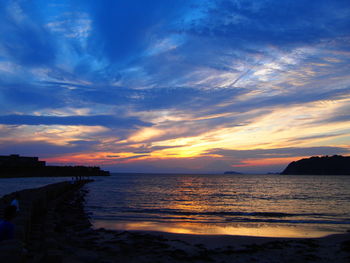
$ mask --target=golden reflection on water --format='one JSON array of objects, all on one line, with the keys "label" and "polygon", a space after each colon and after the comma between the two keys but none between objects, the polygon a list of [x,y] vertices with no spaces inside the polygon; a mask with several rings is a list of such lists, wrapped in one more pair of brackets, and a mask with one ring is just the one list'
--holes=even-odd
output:
[{"label": "golden reflection on water", "polygon": [[207,225],[206,224],[180,223],[141,222],[122,222],[100,221],[96,221],[94,224],[95,228],[104,228],[116,230],[137,231],[153,231],[170,233],[204,235],[230,235],[245,236],[268,237],[302,238],[315,238],[322,237],[336,233],[330,231],[322,230],[310,227],[279,226],[257,225],[253,226],[251,225],[247,226],[241,225],[229,226]]},{"label": "golden reflection on water", "polygon": [[[302,224],[306,221],[315,222],[323,219],[312,217],[312,214],[326,215],[330,213],[338,214],[346,210],[345,202],[339,205],[338,199],[325,197],[334,195],[334,188],[327,187],[327,180],[318,179],[314,182],[312,177],[240,176],[187,176],[165,177],[137,177],[131,188],[117,188],[120,192],[125,194],[121,211],[110,210],[116,217],[121,216],[126,221],[108,221],[96,220],[93,225],[97,228],[104,228],[116,230],[145,231],[156,231],[169,233],[207,235],[224,235],[297,238],[315,238],[337,233],[334,226],[330,227],[319,224]],[[268,223],[268,220],[285,222],[287,223]],[[161,222],[145,221],[159,218]],[[136,218],[141,221],[127,221],[129,216],[132,220]],[[341,187],[340,194],[345,192]],[[122,211],[125,207],[131,210]],[[338,205],[332,205],[333,200]],[[279,213],[286,215],[280,217]],[[300,223],[288,223],[295,221]],[[164,183],[159,181],[164,179]],[[115,206],[112,202],[111,207]],[[237,216],[237,222],[234,221]]]}]

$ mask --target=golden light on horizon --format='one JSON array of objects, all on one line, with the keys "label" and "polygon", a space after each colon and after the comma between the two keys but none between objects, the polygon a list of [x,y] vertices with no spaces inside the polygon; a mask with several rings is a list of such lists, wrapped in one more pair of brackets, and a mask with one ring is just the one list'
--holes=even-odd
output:
[{"label": "golden light on horizon", "polygon": [[[350,132],[349,121],[335,122],[323,122],[324,119],[349,103],[350,99],[345,97],[336,101],[320,101],[285,107],[274,107],[260,115],[259,110],[254,110],[250,113],[253,117],[250,121],[237,126],[232,125],[219,126],[204,130],[193,136],[190,129],[183,127],[167,127],[161,123],[150,127],[141,128],[122,140],[118,140],[118,138],[98,137],[100,143],[95,148],[94,152],[58,155],[51,157],[45,158],[48,162],[71,163],[103,165],[111,165],[119,163],[134,163],[139,161],[196,158],[207,156],[221,159],[220,155],[209,153],[213,149],[241,150],[270,149],[275,149],[287,147],[313,147],[322,146],[326,140],[328,146],[348,148],[346,133]],[[100,126],[66,126],[56,125],[48,126],[44,125],[32,126],[24,125],[20,127],[12,127],[13,135],[13,141],[17,142],[26,141],[30,138],[35,142],[45,142],[66,147],[73,147],[83,134],[87,137],[83,143],[96,140],[95,134],[110,132],[110,129]],[[263,158],[259,160],[248,158],[236,167],[264,166],[290,162],[292,158],[274,157],[276,158]],[[234,116],[234,113],[230,114],[207,115],[198,119],[205,120],[210,120],[223,117]],[[145,146],[151,150],[146,154],[137,153]],[[122,145],[128,145],[128,151],[123,150]],[[293,158],[302,158],[306,156],[301,155]],[[331,137],[321,135],[329,133]],[[33,134],[28,137],[28,130]],[[113,158],[107,156],[120,156]],[[303,137],[309,138],[303,141]],[[106,152],[105,147],[109,148]]]}]

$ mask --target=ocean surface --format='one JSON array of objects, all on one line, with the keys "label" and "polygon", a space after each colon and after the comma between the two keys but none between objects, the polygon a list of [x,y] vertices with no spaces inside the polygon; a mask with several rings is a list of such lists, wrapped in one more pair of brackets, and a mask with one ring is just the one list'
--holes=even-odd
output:
[{"label": "ocean surface", "polygon": [[95,227],[102,227],[120,230],[140,230],[161,231],[179,233],[204,234],[250,235],[261,236],[312,237],[324,236],[328,234],[345,232],[350,229],[350,176],[316,176],[284,175],[211,175],[161,174],[114,174],[107,178],[99,178],[93,183],[87,186],[90,191],[87,200],[86,208],[93,220]]},{"label": "ocean surface", "polygon": [[[350,229],[350,176],[311,176],[289,175],[211,175],[161,174],[113,174],[109,177],[95,177],[96,181],[85,186],[89,191],[86,200],[86,210],[90,215],[93,223],[96,228],[102,227],[117,230],[139,230],[197,234],[240,235],[286,237],[318,237],[336,233],[343,233]],[[70,180],[70,178],[26,178],[0,179],[0,196],[18,190],[37,187],[56,182]]]}]

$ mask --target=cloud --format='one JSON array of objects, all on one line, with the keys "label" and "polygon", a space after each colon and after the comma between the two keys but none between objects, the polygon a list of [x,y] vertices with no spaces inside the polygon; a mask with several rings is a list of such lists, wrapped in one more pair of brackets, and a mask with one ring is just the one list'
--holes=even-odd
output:
[{"label": "cloud", "polygon": [[[86,153],[104,149],[116,155],[123,151],[136,154],[157,153],[172,148],[185,152],[204,144],[196,153],[200,154],[213,147],[243,148],[236,136],[244,137],[246,150],[226,152],[218,159],[231,158],[230,163],[242,163],[244,159],[319,154],[330,154],[337,146],[346,144],[346,137],[338,138],[337,134],[348,135],[344,127],[349,120],[348,100],[350,91],[348,67],[350,60],[349,39],[350,35],[349,2],[345,0],[308,2],[301,0],[261,0],[176,1],[166,0],[144,1],[140,0],[120,1],[105,0],[97,1],[39,1],[35,3],[19,0],[4,1],[0,7],[0,118],[2,141],[13,141],[15,137],[36,139],[37,135],[47,140],[48,146],[41,142],[42,148],[51,151],[52,142],[60,141],[63,152],[83,149]],[[253,145],[279,145],[283,148],[270,150],[248,150]],[[330,146],[315,148],[312,142],[318,138],[326,138]],[[302,148],[284,148],[282,143],[302,143]],[[189,166],[190,160],[187,164],[173,160],[172,167]],[[293,135],[286,132],[292,123]]]},{"label": "cloud", "polygon": [[332,133],[319,134],[315,135],[299,137],[294,138],[290,140],[291,142],[306,141],[317,139],[329,139],[335,137],[343,136],[348,134],[345,130],[344,132]]},{"label": "cloud", "polygon": [[114,172],[126,172],[149,173],[154,173],[155,171],[161,173],[199,173],[205,171],[212,173],[222,173],[227,170],[231,169],[230,164],[223,161],[218,161],[211,157],[199,157],[195,158],[177,158],[157,159],[158,158],[151,159],[136,159],[129,162],[123,162],[107,165],[106,168]]},{"label": "cloud", "polygon": [[107,115],[83,116],[44,116],[22,115],[2,115],[0,118],[0,123],[8,125],[78,125],[97,126],[116,127],[120,128],[124,127],[145,126],[150,126],[151,124],[132,117],[128,118],[123,118]]},{"label": "cloud", "polygon": [[349,122],[350,120],[350,113],[349,115],[350,110],[350,106],[348,103],[344,103],[343,105],[335,109],[329,116],[326,116],[321,120],[314,122],[319,124],[322,123],[328,123],[345,122]]},{"label": "cloud", "polygon": [[272,158],[291,157],[305,156],[320,155],[324,155],[345,154],[350,153],[350,149],[343,147],[335,147],[325,146],[323,147],[292,147],[269,149],[264,149],[242,150],[216,149],[209,150],[207,153],[210,154],[215,154],[219,155],[223,157],[237,159],[241,160],[246,159]]},{"label": "cloud", "polygon": [[14,81],[7,81],[3,82],[0,78],[0,90],[2,97],[4,107],[0,110],[3,111],[7,108],[11,111],[16,111],[18,112],[36,110],[46,108],[58,108],[66,105],[65,96],[62,90],[55,89],[51,89],[38,85],[34,85],[31,83],[20,82]]},{"label": "cloud", "polygon": [[128,157],[118,158],[115,160],[120,161],[124,161],[138,159],[143,157],[147,157],[150,155],[146,154],[139,154],[141,155],[136,155]]},{"label": "cloud", "polygon": [[140,154],[147,154],[152,153],[152,152],[161,150],[165,149],[169,149],[181,147],[181,145],[175,146],[157,146],[147,145],[143,145],[143,146],[136,148],[138,149],[132,148],[124,148],[120,150],[124,151],[129,152],[129,151],[133,153]]},{"label": "cloud", "polygon": [[243,101],[238,102],[230,104],[225,107],[221,107],[216,113],[222,112],[226,112],[238,109],[241,111],[248,111],[254,109],[259,105],[259,107],[266,108],[274,107],[279,106],[295,105],[300,104],[300,105],[305,104],[312,102],[328,100],[335,100],[345,98],[349,95],[350,87],[334,89],[324,91],[323,89],[317,90],[312,89],[301,92],[298,90],[293,90],[290,92],[287,90],[282,92],[275,95],[267,96],[262,95]]},{"label": "cloud", "polygon": [[92,151],[94,146],[99,142],[86,141],[85,143],[81,142],[78,144],[60,145],[55,144],[44,141],[24,141],[20,142],[8,141],[0,142],[0,149],[1,153],[5,155],[12,154],[18,154],[28,156],[37,156],[43,158],[51,157],[64,154],[76,153],[88,151]]},{"label": "cloud", "polygon": [[[350,113],[349,97],[345,97],[344,101],[340,101],[332,111],[326,115],[320,116],[322,117],[317,120],[310,120],[310,124],[314,125],[331,124],[337,123],[341,124],[342,123],[346,123],[350,121],[350,116],[349,111]],[[349,92],[347,95],[350,94]]]},{"label": "cloud", "polygon": [[324,123],[333,122],[346,122],[350,121],[350,114],[345,114],[347,115],[342,115],[334,116],[323,121]]},{"label": "cloud", "polygon": [[38,15],[35,9],[36,4],[30,6],[20,3],[22,1],[5,1],[0,8],[0,21],[1,27],[0,42],[0,46],[4,54],[5,55],[15,61],[23,65],[30,66],[36,66],[52,64],[55,60],[56,52],[55,40],[42,24]]},{"label": "cloud", "polygon": [[106,155],[106,157],[111,158],[118,158],[121,156],[119,155]]},{"label": "cloud", "polygon": [[166,88],[154,88],[139,92],[139,99],[136,100],[135,107],[140,110],[152,109],[156,110],[161,109],[174,109],[188,111],[194,113],[199,110],[208,110],[209,105],[212,107],[218,104],[230,101],[240,94],[244,93],[243,89],[235,88],[222,88],[202,90],[190,87],[170,87]]},{"label": "cloud", "polygon": [[349,5],[347,1],[333,1],[323,0],[315,2],[306,2],[302,0],[288,1],[279,1],[277,2],[272,0],[258,1],[251,0],[247,1],[240,1],[222,0],[215,6],[208,11],[209,16],[206,20],[196,24],[190,29],[191,33],[203,36],[217,37],[222,38],[229,42],[234,43],[236,47],[241,47],[243,43],[258,44],[265,43],[288,46],[297,44],[299,45],[316,43],[326,38],[330,38],[341,37],[350,33],[350,22],[347,18],[349,10]]},{"label": "cloud", "polygon": [[184,1],[181,0],[176,2],[171,1],[155,0],[150,2],[146,2],[137,0],[121,1],[103,0],[105,1],[89,1],[89,10],[92,17],[92,30],[89,49],[95,52],[102,52],[105,57],[110,61],[116,63],[121,63],[133,59],[142,53],[148,46],[153,38],[160,34],[169,23],[169,21],[176,19],[176,15],[181,14]]}]

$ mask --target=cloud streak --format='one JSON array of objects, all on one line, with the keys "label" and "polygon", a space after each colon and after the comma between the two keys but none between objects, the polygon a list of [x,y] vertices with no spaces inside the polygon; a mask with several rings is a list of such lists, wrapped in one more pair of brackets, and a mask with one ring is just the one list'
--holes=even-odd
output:
[{"label": "cloud streak", "polygon": [[295,157],[302,156],[325,155],[348,154],[350,150],[349,148],[341,147],[307,147],[303,148],[299,147],[285,147],[287,148],[265,149],[241,150],[216,149],[210,150],[207,154],[215,154],[219,155],[223,157],[227,157],[235,159],[243,160],[247,158],[255,159],[264,158],[268,158]]},{"label": "cloud streak", "polygon": [[106,115],[86,116],[44,116],[22,115],[5,115],[0,117],[0,124],[13,125],[79,125],[94,126],[117,127],[124,127],[145,126],[149,126],[152,124],[141,121],[136,118],[120,118],[113,116]]},{"label": "cloud streak", "polygon": [[[179,170],[190,169],[190,163],[199,168],[200,160],[208,160],[208,166],[200,168],[207,171],[217,169],[220,163],[228,168],[237,158],[237,164],[253,159],[293,157],[316,154],[348,153],[350,84],[349,68],[350,62],[350,4],[347,0],[308,2],[302,0],[262,1],[245,0],[185,1],[156,0],[149,2],[139,0],[121,1],[104,0],[98,1],[39,1],[34,4],[19,0],[4,0],[0,8],[0,126],[1,142],[9,148],[12,142],[20,154],[29,152],[30,147],[37,148],[45,157],[45,151],[59,155],[61,161],[95,160],[100,163],[111,165],[108,155],[126,158],[123,170],[144,167],[157,170],[157,160],[161,171],[167,164]],[[29,147],[18,147],[23,142]]]}]

